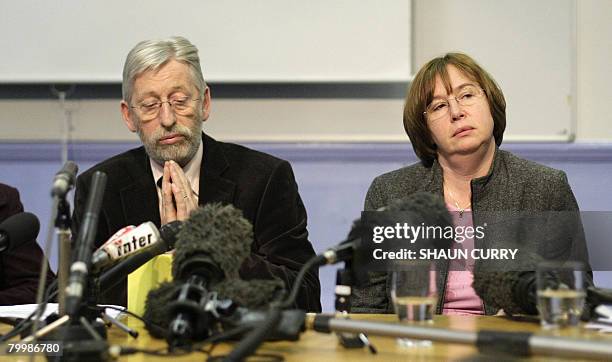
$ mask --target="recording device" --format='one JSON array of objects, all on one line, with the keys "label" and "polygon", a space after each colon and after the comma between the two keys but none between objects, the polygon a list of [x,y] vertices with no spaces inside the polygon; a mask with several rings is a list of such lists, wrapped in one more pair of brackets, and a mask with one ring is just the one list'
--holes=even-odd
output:
[{"label": "recording device", "polygon": [[72,317],[76,316],[79,309],[84,290],[87,285],[87,279],[91,262],[92,250],[97,229],[99,214],[101,207],[106,184],[107,177],[104,172],[96,171],[93,176],[90,190],[86,204],[83,220],[78,233],[75,245],[75,259],[70,268],[70,275],[66,292],[66,313]]},{"label": "recording device", "polygon": [[125,259],[127,262],[137,255],[145,253],[145,258],[140,258],[136,260],[149,260],[158,255],[173,249],[176,239],[176,235],[182,226],[182,222],[178,221],[174,221],[164,225],[159,229],[151,222],[146,222],[136,226],[131,225],[123,228],[116,232],[111,238],[95,251],[92,257],[92,271],[96,273],[107,268],[112,265]]},{"label": "recording device", "polygon": [[38,218],[34,214],[27,212],[22,212],[11,216],[3,221],[0,225],[0,253],[13,250],[18,246],[26,243],[30,241],[35,240],[38,235],[40,226]]},{"label": "recording device", "polygon": [[73,187],[78,170],[78,166],[75,162],[71,161],[67,161],[59,172],[57,172],[53,180],[51,196],[63,198],[70,190]]},{"label": "recording device", "polygon": [[[336,315],[341,318],[349,318],[349,314],[351,309],[352,279],[350,270],[339,268],[336,272],[335,304]],[[361,348],[368,345],[372,353],[376,353],[376,349],[372,346],[367,337],[364,333],[336,333],[339,343],[345,348],[353,349],[354,348]]]}]

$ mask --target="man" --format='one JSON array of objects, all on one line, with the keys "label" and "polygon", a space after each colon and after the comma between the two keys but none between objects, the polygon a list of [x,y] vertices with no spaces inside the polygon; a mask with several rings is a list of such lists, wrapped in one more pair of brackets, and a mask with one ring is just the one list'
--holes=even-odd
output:
[{"label": "man", "polygon": [[[0,254],[0,305],[30,304],[35,302],[41,263],[44,257],[43,253],[35,239],[17,246],[14,250],[6,251]],[[20,199],[18,190],[10,186],[0,183],[0,223],[14,215],[23,212],[24,209]],[[49,285],[55,277],[53,272],[49,269],[47,276],[46,284]]]},{"label": "man", "polygon": [[[211,103],[211,93],[202,76],[197,48],[183,37],[173,37],[168,39],[145,41],[136,45],[127,56],[123,73],[121,112],[125,123],[129,130],[138,134],[144,146],[113,157],[96,165],[78,177],[75,198],[73,230],[78,230],[93,173],[98,170],[106,173],[108,177],[96,238],[96,246],[100,246],[117,230],[127,225],[137,225],[146,221],[152,221],[159,226],[175,220],[185,220],[196,207],[211,202],[229,203],[239,208],[254,227],[254,240],[250,257],[243,263],[240,273],[243,279],[280,278],[290,289],[301,266],[315,253],[308,239],[306,211],[299,195],[291,167],[287,161],[234,144],[219,142],[202,132],[202,123],[209,118]],[[320,288],[317,270],[308,273],[298,298],[298,307],[310,311],[320,311]],[[126,305],[126,282],[115,289],[101,292],[102,302]]]}]

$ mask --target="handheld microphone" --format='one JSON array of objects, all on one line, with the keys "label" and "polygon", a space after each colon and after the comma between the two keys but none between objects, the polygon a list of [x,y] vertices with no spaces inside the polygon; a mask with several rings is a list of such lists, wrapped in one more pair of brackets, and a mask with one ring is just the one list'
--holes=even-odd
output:
[{"label": "handheld microphone", "polygon": [[40,226],[38,218],[34,214],[27,212],[23,212],[10,216],[0,224],[0,253],[13,250],[17,246],[36,239],[38,235]]},{"label": "handheld microphone", "polygon": [[97,228],[99,216],[106,184],[107,177],[105,173],[96,170],[93,176],[90,190],[86,204],[84,216],[76,241],[75,260],[71,265],[68,285],[66,288],[66,313],[72,317],[78,312],[83,292],[87,284],[87,277],[89,273],[89,268],[91,264],[92,249]]},{"label": "handheld microphone", "polygon": [[148,247],[140,249],[138,253],[133,253],[125,256],[115,265],[102,273],[98,281],[98,284],[101,290],[106,290],[110,289],[124,279],[131,273],[155,257],[173,249],[176,241],[177,235],[182,226],[182,222],[175,221],[164,225],[159,230],[159,240],[149,245]]},{"label": "handheld microphone", "polygon": [[64,197],[73,186],[75,181],[76,175],[78,171],[78,166],[75,162],[71,161],[67,161],[59,172],[57,172],[53,180],[51,195],[53,197]]},{"label": "handheld microphone", "polygon": [[149,249],[157,255],[170,250],[174,247],[174,243],[176,239],[176,234],[183,224],[179,221],[175,221],[161,227],[159,231],[153,222],[146,222],[136,227],[132,225],[124,227],[118,231],[93,254],[92,259],[92,271],[96,273],[130,256],[141,253]]}]

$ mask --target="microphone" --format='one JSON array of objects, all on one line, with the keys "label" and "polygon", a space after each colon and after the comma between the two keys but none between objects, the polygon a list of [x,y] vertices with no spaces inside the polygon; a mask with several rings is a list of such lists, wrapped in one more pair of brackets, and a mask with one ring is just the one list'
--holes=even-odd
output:
[{"label": "microphone", "polygon": [[[230,205],[208,204],[192,212],[190,217],[184,224],[177,241],[173,263],[173,282],[161,284],[159,288],[150,291],[146,301],[144,318],[150,322],[146,326],[152,335],[166,338],[171,346],[184,345],[192,341],[206,338],[212,325],[210,320],[215,313],[226,315],[234,310],[237,305],[248,308],[262,308],[269,304],[271,300],[282,297],[284,292],[284,283],[279,279],[241,281],[239,274],[240,267],[249,254],[252,242],[253,233],[251,224],[242,217],[242,212]],[[230,317],[235,321],[237,317]]]},{"label": "microphone", "polygon": [[230,205],[208,204],[202,208],[196,209],[184,224],[177,241],[172,267],[173,279],[180,284],[175,300],[168,306],[170,319],[167,338],[170,347],[187,345],[194,340],[207,337],[210,324],[208,313],[202,313],[209,300],[209,289],[226,278],[239,279],[239,267],[249,254],[253,236],[252,225],[242,217],[242,212]]},{"label": "microphone", "polygon": [[[234,302],[239,306],[237,310],[230,318],[233,325],[238,324],[243,324],[242,320],[246,318],[243,312],[245,308],[249,310],[265,308],[272,300],[281,299],[284,293],[284,285],[282,281],[278,279],[268,280],[256,280],[226,279],[211,287],[211,291],[216,292],[219,300],[230,300]],[[151,335],[157,338],[166,338],[167,332],[171,317],[168,312],[168,305],[177,298],[178,291],[182,284],[173,281],[160,284],[157,288],[150,291],[145,302],[145,312],[143,318],[147,321],[145,326]]]},{"label": "microphone", "polygon": [[534,271],[483,271],[474,273],[473,287],[478,296],[482,299],[485,304],[493,306],[494,308],[503,309],[506,314],[511,315],[520,314],[537,315],[537,294],[536,276]]},{"label": "microphone", "polygon": [[0,253],[6,251],[11,251],[20,245],[36,239],[38,235],[40,226],[38,218],[34,214],[27,212],[22,212],[11,216],[5,220],[0,225]]},{"label": "microphone", "polygon": [[[375,211],[403,214],[402,216],[410,215],[410,222],[417,224],[424,223],[427,225],[452,226],[452,220],[443,201],[439,196],[426,192],[417,192],[405,198],[394,200],[388,205]],[[375,220],[364,221],[363,217],[354,221],[352,228],[347,238],[338,245],[334,247],[327,249],[322,255],[325,260],[324,264],[335,264],[342,261],[349,261],[356,258],[360,255],[371,254],[367,252],[372,245],[367,245],[361,240],[361,236],[365,234],[374,227]],[[438,247],[447,240],[434,240],[434,245]]]},{"label": "microphone", "polygon": [[91,262],[92,250],[97,229],[98,221],[107,179],[106,174],[97,170],[93,176],[90,190],[86,204],[83,220],[76,240],[75,261],[71,264],[69,282],[66,288],[66,313],[72,317],[78,312],[81,299],[85,288],[87,284],[87,278]]},{"label": "microphone", "polygon": [[51,195],[53,197],[64,197],[73,186],[75,181],[76,175],[78,171],[78,166],[75,162],[71,161],[67,161],[59,172],[57,172],[53,180]]},{"label": "microphone", "polygon": [[158,230],[159,237],[157,242],[153,242],[148,246],[139,250],[139,252],[122,256],[120,261],[115,265],[102,273],[98,281],[99,288],[102,290],[107,290],[113,287],[125,278],[131,273],[155,257],[173,249],[176,241],[177,235],[183,223],[179,221],[175,221],[164,225]]},{"label": "microphone", "polygon": [[150,255],[155,256],[172,249],[176,240],[176,235],[182,226],[182,222],[178,221],[174,221],[165,225],[158,230],[154,223],[150,222],[146,222],[136,227],[132,225],[124,227],[115,233],[111,238],[95,251],[92,257],[92,271],[96,273],[130,256],[138,254],[148,250]]}]

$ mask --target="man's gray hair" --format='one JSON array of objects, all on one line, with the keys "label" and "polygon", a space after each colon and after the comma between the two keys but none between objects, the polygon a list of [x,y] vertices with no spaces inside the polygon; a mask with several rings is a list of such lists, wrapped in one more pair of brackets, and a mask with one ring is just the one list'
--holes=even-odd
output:
[{"label": "man's gray hair", "polygon": [[194,83],[199,92],[199,96],[202,97],[206,87],[201,68],[198,53],[198,49],[184,37],[175,36],[166,39],[154,40],[148,40],[138,43],[129,53],[125,62],[123,72],[122,95],[124,99],[129,105],[131,101],[134,81],[137,76],[146,71],[157,69],[173,59],[186,64],[190,69]]}]

